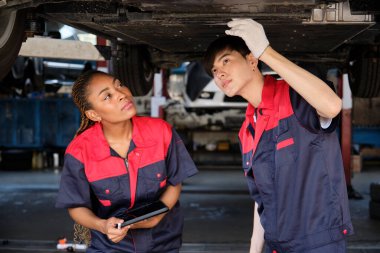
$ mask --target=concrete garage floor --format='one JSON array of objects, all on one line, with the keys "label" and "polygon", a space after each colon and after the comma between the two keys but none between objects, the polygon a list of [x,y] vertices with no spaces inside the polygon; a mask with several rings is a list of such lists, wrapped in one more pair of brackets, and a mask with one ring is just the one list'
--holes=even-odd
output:
[{"label": "concrete garage floor", "polygon": [[[248,195],[246,183],[240,168],[220,169],[216,168],[200,169],[200,173],[185,182],[181,199],[182,205],[186,213],[182,253],[202,252],[207,253],[248,252],[249,242],[252,226],[252,204]],[[55,209],[54,204],[57,192],[60,175],[51,170],[43,171],[20,171],[14,172],[0,171],[0,253],[37,252],[56,252],[56,242],[59,237],[64,236],[71,242],[73,237],[72,227],[73,223],[65,210]],[[356,234],[349,239],[349,253],[361,252],[370,253],[380,252],[380,220],[370,220],[368,211],[369,195],[369,186],[371,182],[380,182],[380,165],[365,167],[362,172],[354,175],[352,182],[355,188],[364,196],[364,200],[350,200],[350,208]]]}]

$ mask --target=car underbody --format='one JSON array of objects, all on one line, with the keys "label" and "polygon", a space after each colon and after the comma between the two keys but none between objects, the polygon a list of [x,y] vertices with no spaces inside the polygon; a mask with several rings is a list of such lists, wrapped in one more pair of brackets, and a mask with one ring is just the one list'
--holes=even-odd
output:
[{"label": "car underbody", "polygon": [[[301,62],[324,63],[337,66],[344,71],[355,65],[348,63],[365,59],[363,51],[379,59],[380,26],[377,21],[380,10],[379,5],[375,0],[351,1],[317,1],[305,0],[281,1],[269,0],[265,1],[253,0],[212,0],[185,1],[165,0],[131,1],[127,0],[109,1],[80,1],[2,0],[0,4],[0,18],[8,18],[11,12],[17,10],[22,14],[20,20],[26,20],[27,25],[23,27],[28,36],[43,33],[43,23],[50,21],[59,22],[102,37],[111,41],[111,46],[108,54],[112,62],[114,73],[132,84],[138,94],[146,93],[151,87],[152,72],[159,68],[178,66],[181,62],[199,60],[210,43],[218,37],[223,36],[227,27],[226,23],[233,18],[252,18],[262,24],[272,47],[294,61]],[[380,95],[379,77],[374,79],[368,85],[377,87],[366,96]],[[360,80],[361,73],[353,79]],[[380,67],[370,65],[377,71]],[[368,93],[368,87],[362,93]],[[8,64],[1,63],[2,68]]]}]

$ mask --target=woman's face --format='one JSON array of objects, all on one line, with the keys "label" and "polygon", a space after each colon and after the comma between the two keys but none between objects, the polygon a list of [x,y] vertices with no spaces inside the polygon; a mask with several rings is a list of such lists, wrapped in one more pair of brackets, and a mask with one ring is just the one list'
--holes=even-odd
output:
[{"label": "woman's face", "polygon": [[130,119],[136,115],[137,111],[133,101],[133,97],[129,89],[121,84],[119,80],[108,75],[96,74],[92,79],[87,88],[88,93],[87,98],[93,109],[86,111],[87,117],[94,121],[102,121],[102,123],[118,123]]}]

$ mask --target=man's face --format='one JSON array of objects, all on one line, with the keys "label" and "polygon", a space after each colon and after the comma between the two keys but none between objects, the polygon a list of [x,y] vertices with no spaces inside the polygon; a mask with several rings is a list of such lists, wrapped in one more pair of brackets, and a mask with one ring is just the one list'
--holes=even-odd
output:
[{"label": "man's face", "polygon": [[244,86],[252,79],[252,66],[247,58],[244,58],[241,54],[236,51],[226,49],[217,54],[214,61],[211,71],[213,75],[215,81],[217,85],[227,96],[231,97],[237,95],[241,95],[241,91]]},{"label": "man's face", "polygon": [[92,107],[91,111],[95,112],[95,115],[103,122],[115,123],[124,121],[129,119],[133,117],[136,113],[136,108],[134,104],[133,97],[130,91],[127,87],[121,85],[120,81],[110,76],[106,75],[96,75],[92,80],[90,85],[88,87],[88,99]]}]

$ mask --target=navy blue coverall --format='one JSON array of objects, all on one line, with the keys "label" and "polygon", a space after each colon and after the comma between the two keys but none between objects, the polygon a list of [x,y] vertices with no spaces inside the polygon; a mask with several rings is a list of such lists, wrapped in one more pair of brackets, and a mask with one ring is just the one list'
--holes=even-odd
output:
[{"label": "navy blue coverall", "polygon": [[[168,184],[176,185],[198,172],[182,141],[174,129],[166,122],[160,119],[136,116],[132,118],[133,128],[132,139],[126,160],[119,156],[108,144],[103,134],[101,124],[97,123],[78,136],[71,142],[66,150],[64,164],[56,206],[60,208],[86,207],[92,210],[98,217],[106,219],[126,209],[139,206],[158,199],[165,190]],[[86,252],[150,252],[178,252],[182,241],[183,215],[179,202],[174,206],[157,225],[151,229],[131,229],[123,240],[115,244],[99,231],[91,230],[91,244]]]},{"label": "navy blue coverall", "polygon": [[265,231],[264,235],[267,252],[340,252],[332,244],[342,245],[342,252],[344,252],[346,236],[353,234],[353,229],[349,212],[348,203],[340,145],[335,130],[339,121],[336,117],[326,129],[321,128],[317,111],[312,107],[283,80],[277,80],[270,76],[266,76],[262,94],[262,101],[257,108],[249,105],[246,112],[246,118],[239,132],[239,137],[241,145],[244,171],[246,176],[251,196],[257,204],[261,223]]}]

